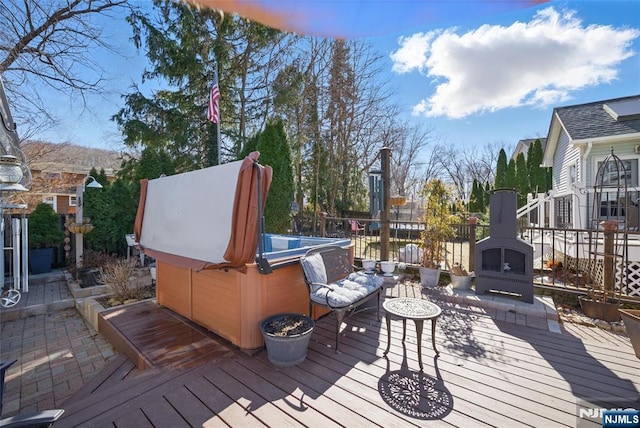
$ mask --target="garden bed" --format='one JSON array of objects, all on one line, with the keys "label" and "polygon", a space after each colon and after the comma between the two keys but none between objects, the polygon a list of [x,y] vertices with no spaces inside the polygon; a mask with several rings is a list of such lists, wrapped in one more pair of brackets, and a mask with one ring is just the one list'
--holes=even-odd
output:
[{"label": "garden bed", "polygon": [[105,308],[105,309],[137,302],[142,300],[146,300],[151,299],[156,297],[155,285],[144,287],[140,290],[140,294],[137,298],[133,299],[129,299],[122,301],[118,299],[112,295],[107,295],[95,297],[96,301]]}]

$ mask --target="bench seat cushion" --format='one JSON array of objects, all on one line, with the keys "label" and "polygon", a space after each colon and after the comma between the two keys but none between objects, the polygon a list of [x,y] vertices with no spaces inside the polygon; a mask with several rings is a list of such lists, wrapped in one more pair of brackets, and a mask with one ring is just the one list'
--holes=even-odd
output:
[{"label": "bench seat cushion", "polygon": [[328,285],[325,287],[316,287],[310,296],[311,300],[317,303],[327,305],[327,295],[329,305],[333,307],[346,307],[377,291],[382,286],[384,279],[380,277],[355,273],[351,273],[347,278]]}]

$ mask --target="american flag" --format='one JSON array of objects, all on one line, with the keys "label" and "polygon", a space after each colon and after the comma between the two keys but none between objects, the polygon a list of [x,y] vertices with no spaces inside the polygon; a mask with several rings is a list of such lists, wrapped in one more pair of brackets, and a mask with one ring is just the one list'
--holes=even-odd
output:
[{"label": "american flag", "polygon": [[219,87],[217,81],[216,81],[211,89],[210,94],[208,108],[208,119],[214,123],[218,124],[220,120],[220,115],[219,104],[220,94]]}]

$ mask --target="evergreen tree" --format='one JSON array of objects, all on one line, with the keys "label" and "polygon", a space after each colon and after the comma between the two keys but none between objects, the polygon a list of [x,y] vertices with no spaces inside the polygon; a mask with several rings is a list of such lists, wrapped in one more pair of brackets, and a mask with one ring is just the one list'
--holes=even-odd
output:
[{"label": "evergreen tree", "polygon": [[97,251],[102,251],[109,252],[113,251],[111,244],[111,239],[113,224],[110,215],[113,209],[113,203],[108,194],[108,190],[110,185],[103,170],[99,174],[94,167],[88,174],[95,178],[104,188],[85,188],[83,195],[83,217],[89,217],[94,227],[92,231],[84,236],[87,247]]},{"label": "evergreen tree", "polygon": [[484,211],[483,206],[483,197],[484,189],[482,185],[476,179],[475,178],[473,182],[469,205],[469,212],[474,213],[479,213]]},{"label": "evergreen tree", "polygon": [[133,232],[134,223],[137,211],[138,199],[133,197],[131,187],[121,179],[117,179],[109,186],[107,194],[112,203],[112,207],[109,216],[111,223],[109,245],[110,252],[115,252],[120,255],[126,254],[127,248],[126,240],[124,239],[125,235]]},{"label": "evergreen tree", "polygon": [[479,212],[484,213],[487,211],[488,194],[489,188],[489,184],[487,181],[486,185],[481,184],[483,183],[478,183],[478,192],[479,208]]},{"label": "evergreen tree", "polygon": [[252,152],[258,150],[258,143],[260,134],[256,134],[248,139],[248,140],[243,146],[240,152],[239,153],[237,160],[242,160]]},{"label": "evergreen tree", "polygon": [[294,200],[293,172],[291,158],[291,153],[282,121],[268,123],[264,130],[258,137],[257,150],[261,153],[260,164],[272,166],[273,170],[273,177],[266,203],[265,212],[265,231],[272,233],[286,233],[290,226],[291,217],[291,205]]},{"label": "evergreen tree", "polygon": [[149,146],[144,148],[138,159],[129,159],[123,162],[122,167],[117,176],[130,186],[131,198],[135,201],[139,200],[140,188],[140,180],[145,179],[154,179],[163,175],[172,175],[176,173],[176,168],[168,152],[163,147],[153,147]]},{"label": "evergreen tree", "polygon": [[188,171],[211,165],[219,156],[216,140],[216,125],[207,119],[208,96],[215,70],[219,70],[218,85],[220,89],[221,134],[231,141],[228,145],[232,158],[236,158],[246,137],[247,129],[260,129],[266,120],[271,100],[268,90],[272,76],[287,55],[278,55],[281,48],[280,41],[287,36],[278,31],[233,15],[223,15],[210,8],[199,8],[186,2],[153,0],[154,13],[133,9],[127,20],[132,25],[136,47],[145,50],[151,66],[143,73],[142,80],[162,80],[165,88],[148,96],[136,87],[135,91],[125,96],[126,106],[113,117],[125,136],[125,144],[132,148],[149,147],[162,148],[168,152],[179,172]]},{"label": "evergreen tree", "polygon": [[505,188],[512,189],[517,189],[516,166],[516,162],[511,158],[507,166],[507,172],[505,178]]},{"label": "evergreen tree", "polygon": [[497,161],[494,188],[503,188],[507,187],[507,158],[505,150],[501,149],[499,153]]},{"label": "evergreen tree", "polygon": [[516,159],[515,165],[516,169],[516,186],[518,197],[517,196],[518,204],[518,208],[526,204],[527,195],[530,191],[529,182],[529,178],[527,164],[523,153],[519,153]]},{"label": "evergreen tree", "polygon": [[530,191],[534,193],[543,192],[547,192],[546,183],[546,169],[541,166],[543,158],[543,154],[541,142],[538,138],[530,146],[527,153],[527,166],[529,177],[529,183]]},{"label": "evergreen tree", "polygon": [[485,182],[485,188],[483,194],[483,199],[482,212],[486,212],[488,210],[489,206],[491,187],[489,182]]}]

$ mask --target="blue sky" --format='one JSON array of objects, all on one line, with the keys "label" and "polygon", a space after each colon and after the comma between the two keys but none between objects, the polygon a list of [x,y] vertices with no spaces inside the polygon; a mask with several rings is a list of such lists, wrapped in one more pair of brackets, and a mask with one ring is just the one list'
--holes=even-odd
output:
[{"label": "blue sky", "polygon": [[[385,57],[386,78],[398,89],[396,101],[407,118],[434,131],[440,142],[461,147],[489,143],[512,147],[522,138],[546,137],[553,107],[640,94],[640,1],[551,1],[540,5],[499,14],[465,13],[427,24],[392,25],[385,36],[367,37]],[[122,105],[121,95],[130,91],[131,84],[139,81],[145,58],[129,43],[130,29],[123,21],[113,20],[105,28],[105,36],[119,54],[96,54],[107,74],[109,92],[89,99],[89,107],[81,112],[79,99],[61,97],[59,93],[45,94],[45,99],[62,119],[61,125],[33,137],[55,142],[67,141],[85,146],[118,149],[121,145],[121,137],[110,118]],[[368,33],[372,21],[362,18],[353,30]],[[378,1],[370,3],[386,11],[392,2]]]}]

